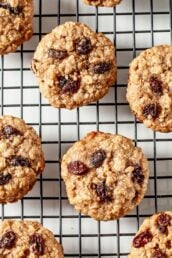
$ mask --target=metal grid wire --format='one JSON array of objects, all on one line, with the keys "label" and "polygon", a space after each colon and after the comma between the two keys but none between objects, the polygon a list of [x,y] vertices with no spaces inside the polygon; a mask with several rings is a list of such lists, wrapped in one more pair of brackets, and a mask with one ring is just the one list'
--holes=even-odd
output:
[{"label": "metal grid wire", "polygon": [[[172,194],[170,190],[172,179],[170,168],[172,164],[172,150],[171,146],[172,134],[154,133],[135,120],[130,111],[125,98],[128,64],[139,52],[158,43],[172,43],[172,0],[125,0],[116,8],[96,8],[86,6],[78,0],[35,0],[35,12],[34,23],[35,31],[32,40],[22,46],[16,53],[1,57],[0,63],[1,109],[1,114],[9,114],[19,116],[35,128],[41,137],[46,159],[46,170],[38,180],[36,185],[32,191],[18,203],[6,205],[2,205],[0,212],[2,220],[8,218],[37,220],[52,230],[64,247],[66,257],[126,257],[130,249],[131,241],[143,219],[157,211],[170,209],[172,205]],[[63,182],[60,175],[60,162],[63,154],[72,143],[84,136],[87,131],[100,130],[123,134],[133,139],[136,145],[141,146],[149,158],[151,169],[151,173],[148,192],[140,206],[131,213],[118,221],[106,222],[97,222],[85,216],[78,215],[68,203]],[[118,83],[112,87],[108,96],[99,102],[71,111],[56,109],[50,106],[40,95],[37,84],[29,67],[32,56],[38,41],[56,25],[68,20],[74,20],[88,23],[98,32],[103,32],[115,42],[118,61]],[[149,24],[142,27],[148,20]]]}]

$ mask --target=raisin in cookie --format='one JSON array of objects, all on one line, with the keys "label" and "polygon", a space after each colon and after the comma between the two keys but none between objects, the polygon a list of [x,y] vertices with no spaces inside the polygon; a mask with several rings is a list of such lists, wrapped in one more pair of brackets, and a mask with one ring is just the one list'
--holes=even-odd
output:
[{"label": "raisin in cookie", "polygon": [[71,204],[75,206],[76,210],[86,215],[88,215],[98,220],[109,220],[116,219],[126,214],[139,204],[143,198],[147,188],[149,173],[148,162],[141,150],[141,149],[134,146],[131,140],[120,135],[115,135],[99,132],[91,132],[84,138],[72,146],[63,157],[62,164],[62,176],[66,185],[68,198]]},{"label": "raisin in cookie", "polygon": [[116,81],[116,67],[114,46],[111,41],[102,34],[93,32],[90,28],[83,24],[72,22],[68,22],[57,27],[49,34],[44,37],[39,44],[35,53],[32,63],[32,68],[38,79],[40,89],[44,97],[48,99],[51,105],[55,107],[64,107],[70,109],[88,104],[88,103],[93,102],[103,97],[107,93],[109,88]]},{"label": "raisin in cookie", "polygon": [[43,172],[44,166],[44,156],[41,148],[41,144],[40,139],[36,133],[34,129],[29,126],[21,119],[10,116],[2,116],[0,119],[0,203],[12,202],[16,201],[24,196],[32,188],[36,181],[38,175]]},{"label": "raisin in cookie", "polygon": [[137,234],[133,241],[131,252],[128,258],[139,258],[137,257],[144,258],[171,258],[172,256],[172,212],[161,212],[163,213],[156,214],[151,217],[146,219],[141,226],[138,233]]},{"label": "raisin in cookie", "polygon": [[33,32],[32,29],[33,7],[33,0],[0,0],[0,54],[2,55],[7,54],[7,53],[16,51],[17,47],[23,43],[25,41],[29,40],[31,37]]},{"label": "raisin in cookie", "polygon": [[121,0],[83,0],[84,2],[85,3],[89,5],[98,6],[115,7],[113,6],[115,6],[121,2]]},{"label": "raisin in cookie", "polygon": [[0,224],[0,257],[5,258],[35,258],[41,257],[44,258],[63,258],[63,250],[61,245],[57,241],[54,237],[53,233],[47,229],[43,227],[40,223],[36,222],[11,220],[6,220]]},{"label": "raisin in cookie", "polygon": [[166,45],[160,45],[147,50],[142,52],[138,57],[133,60],[130,66],[129,73],[129,77],[127,93],[127,98],[129,102],[131,109],[138,119],[143,122],[146,126],[151,128],[156,131],[167,132],[172,131],[172,46]]}]

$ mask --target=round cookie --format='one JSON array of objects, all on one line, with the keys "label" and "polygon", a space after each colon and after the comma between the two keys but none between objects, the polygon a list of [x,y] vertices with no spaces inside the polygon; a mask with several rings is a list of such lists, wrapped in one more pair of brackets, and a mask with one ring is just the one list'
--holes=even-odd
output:
[{"label": "round cookie", "polygon": [[57,241],[54,237],[53,233],[47,229],[43,227],[40,223],[36,222],[28,221],[6,220],[0,224],[0,257],[9,258],[15,257],[16,258],[36,258],[40,257],[45,258],[62,258],[64,257],[63,253],[63,249],[61,245]]},{"label": "round cookie", "polygon": [[14,202],[20,199],[30,191],[34,185],[39,174],[42,173],[45,165],[43,152],[42,151],[40,138],[36,133],[34,129],[29,126],[22,120],[18,118],[10,116],[1,116],[0,119],[0,203]]},{"label": "round cookie", "polygon": [[6,54],[10,52],[15,52],[19,45],[20,45],[25,41],[29,40],[31,37],[33,32],[32,29],[33,7],[33,0],[1,0],[0,3],[0,54],[2,55]]},{"label": "round cookie", "polygon": [[168,258],[172,257],[172,212],[170,211],[153,215],[152,217],[145,219],[133,241],[131,252],[128,256],[128,258],[139,258],[137,257],[144,258]]},{"label": "round cookie", "polygon": [[94,218],[98,220],[109,220],[116,219],[125,215],[141,202],[143,198],[147,188],[149,173],[148,162],[140,148],[135,147],[131,140],[120,135],[113,135],[108,133],[98,132],[91,132],[81,140],[75,143],[67,152],[64,156],[62,162],[62,176],[66,186],[69,202],[75,207],[77,211]]},{"label": "round cookie", "polygon": [[101,33],[95,33],[87,26],[81,23],[67,22],[66,23],[57,27],[49,34],[42,39],[37,48],[32,63],[32,69],[38,79],[40,89],[44,97],[48,99],[49,103],[55,107],[58,107],[72,109],[76,107],[82,106],[98,100],[104,96],[108,91],[110,86],[112,86],[116,79],[116,69],[115,50],[111,41]]},{"label": "round cookie", "polygon": [[147,50],[142,52],[138,57],[134,59],[130,65],[129,74],[128,86],[127,91],[127,99],[130,105],[132,112],[135,114],[139,121],[143,122],[146,126],[151,128],[156,131],[165,132],[172,132],[172,45],[160,45]]},{"label": "round cookie", "polygon": [[122,1],[120,0],[83,0],[84,2],[85,3],[89,5],[98,6],[100,6],[113,7],[117,5]]}]

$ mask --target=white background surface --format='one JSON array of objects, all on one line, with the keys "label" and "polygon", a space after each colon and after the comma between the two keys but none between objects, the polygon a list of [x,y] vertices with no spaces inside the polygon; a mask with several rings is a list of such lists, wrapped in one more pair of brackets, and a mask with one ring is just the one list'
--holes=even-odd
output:
[{"label": "white background surface", "polygon": [[[1,101],[1,114],[9,114],[25,118],[26,122],[32,125],[42,137],[43,147],[47,161],[45,171],[33,189],[23,200],[13,204],[2,206],[0,212],[1,218],[21,218],[42,221],[44,225],[53,231],[57,238],[61,239],[65,252],[65,257],[126,257],[130,249],[132,239],[138,228],[137,218],[140,214],[139,224],[147,216],[155,212],[155,184],[157,188],[157,205],[158,211],[172,209],[172,195],[171,191],[172,175],[171,169],[172,163],[172,134],[153,133],[150,129],[145,128],[142,124],[134,124],[134,118],[130,111],[125,98],[128,64],[138,52],[153,45],[151,44],[171,43],[171,31],[170,0],[123,0],[115,11],[111,8],[98,8],[98,30],[104,33],[113,40],[114,35],[116,41],[118,65],[118,74],[117,91],[113,86],[107,95],[100,101],[99,105],[93,104],[73,111],[59,110],[49,106],[46,100],[40,97],[39,91],[35,77],[29,68],[33,54],[39,40],[39,32],[45,34],[51,31],[58,23],[58,0],[35,0],[34,37],[15,53],[0,58],[0,69]],[[64,184],[60,181],[59,168],[59,160],[63,154],[72,143],[90,131],[97,129],[113,133],[117,132],[138,141],[137,145],[141,147],[150,160],[151,174],[148,190],[145,198],[138,209],[119,221],[105,222],[98,223],[92,219],[84,217],[78,219],[78,215],[69,204],[66,197]],[[78,12],[79,21],[84,22],[96,30],[95,8],[83,4],[80,0]],[[61,0],[61,17],[60,22],[76,20],[77,0]],[[133,50],[135,41],[136,51]],[[151,17],[153,24],[151,29]],[[132,24],[135,20],[135,28]],[[132,10],[135,5],[135,12]],[[40,9],[42,3],[42,11]],[[156,137],[156,145],[154,140]]]}]

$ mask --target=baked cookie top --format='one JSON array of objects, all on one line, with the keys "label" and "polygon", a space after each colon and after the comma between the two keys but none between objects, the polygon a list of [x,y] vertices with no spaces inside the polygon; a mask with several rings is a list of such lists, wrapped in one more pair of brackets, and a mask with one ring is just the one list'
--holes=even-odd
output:
[{"label": "baked cookie top", "polygon": [[139,230],[139,231],[133,241],[131,252],[128,258],[139,258],[137,257],[144,258],[171,258],[172,256],[172,212],[166,211],[168,212],[164,212],[157,214],[156,214],[149,218],[145,219]]},{"label": "baked cookie top", "polygon": [[64,107],[70,109],[88,104],[88,103],[93,102],[103,97],[107,92],[109,88],[116,81],[116,71],[115,50],[111,41],[101,33],[95,33],[87,26],[83,24],[74,22],[67,22],[57,27],[49,34],[42,39],[37,48],[32,63],[32,69],[38,79],[40,89],[44,97],[47,98],[51,105],[55,107]]},{"label": "baked cookie top", "polygon": [[63,258],[63,250],[61,246],[54,237],[51,231],[45,228],[38,222],[24,221],[10,220],[6,220],[0,224],[0,257],[5,258],[35,258]]},{"label": "baked cookie top", "polygon": [[32,29],[33,7],[33,0],[0,0],[0,53],[1,55],[6,54],[10,52],[14,52],[17,48],[20,45],[25,41],[30,39],[32,35]]},{"label": "baked cookie top", "polygon": [[79,212],[99,220],[109,220],[116,219],[123,216],[133,209],[143,198],[147,188],[149,173],[148,162],[140,148],[135,147],[131,140],[120,135],[113,135],[108,133],[96,132],[91,132],[85,137],[73,145],[63,157],[62,164],[62,176],[66,185],[67,194],[70,202]]},{"label": "baked cookie top", "polygon": [[86,4],[96,6],[100,6],[113,7],[120,3],[122,1],[120,0],[83,0]]},{"label": "baked cookie top", "polygon": [[172,131],[172,46],[168,45],[160,45],[144,51],[136,58],[132,62],[130,65],[129,74],[128,86],[127,91],[127,98],[129,102],[131,109],[138,119],[143,122],[146,126],[151,128],[156,131],[167,132]]},{"label": "baked cookie top", "polygon": [[36,133],[34,129],[29,126],[22,120],[18,118],[10,116],[1,116],[0,119],[0,203],[12,202],[16,201],[24,196],[33,186],[36,181],[37,176],[42,173],[45,165],[43,152],[42,151],[40,138]]}]

